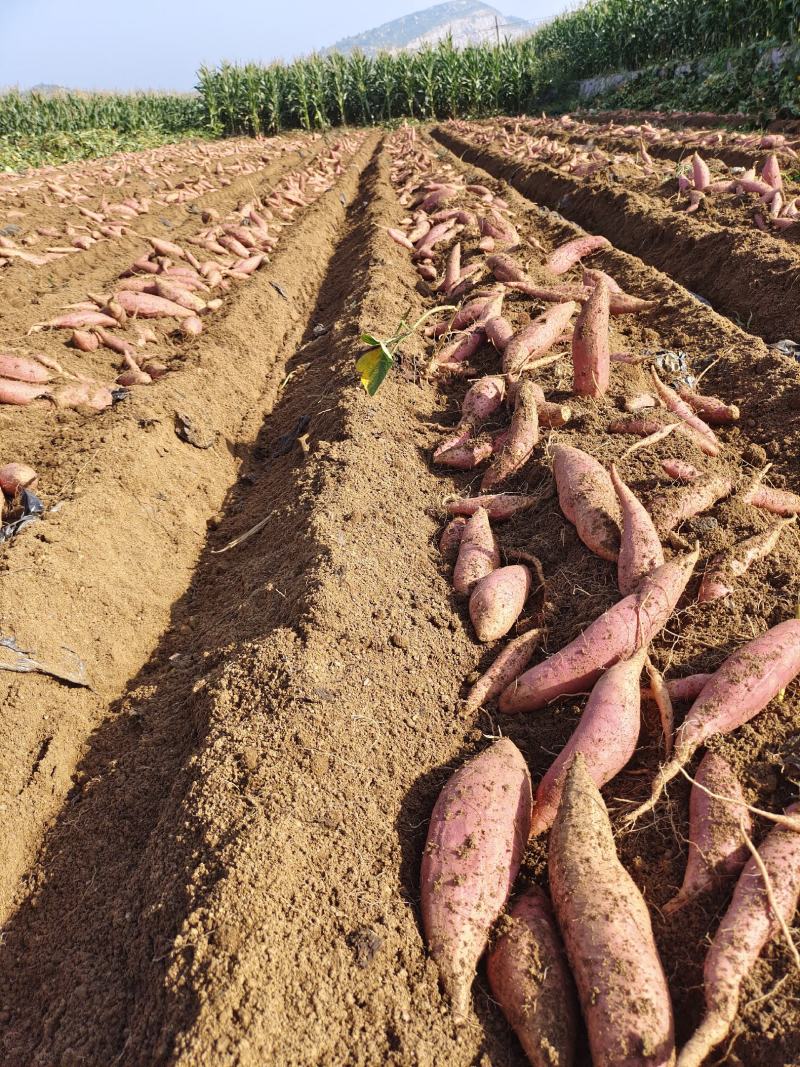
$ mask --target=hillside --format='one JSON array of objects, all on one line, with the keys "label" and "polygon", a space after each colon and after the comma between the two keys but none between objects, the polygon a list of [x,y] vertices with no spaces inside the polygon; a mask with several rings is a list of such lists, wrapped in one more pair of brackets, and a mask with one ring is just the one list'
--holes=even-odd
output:
[{"label": "hillside", "polygon": [[426,44],[433,44],[450,34],[458,47],[494,40],[498,32],[501,39],[519,37],[531,31],[533,24],[512,16],[507,16],[493,7],[478,0],[451,0],[391,21],[357,35],[341,39],[328,50],[346,53],[359,49],[371,56],[380,51],[395,52],[407,49],[414,50]]}]

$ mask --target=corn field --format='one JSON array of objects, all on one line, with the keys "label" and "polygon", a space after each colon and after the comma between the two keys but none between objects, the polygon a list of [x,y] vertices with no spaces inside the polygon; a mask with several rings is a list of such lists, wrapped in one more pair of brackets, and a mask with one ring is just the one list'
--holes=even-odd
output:
[{"label": "corn field", "polygon": [[634,69],[668,59],[687,59],[760,41],[797,41],[800,22],[800,0],[600,0],[596,0],[556,18],[528,38],[456,49],[448,39],[418,51],[369,57],[361,53],[314,55],[289,63],[205,66],[200,69],[196,94],[7,94],[0,97],[0,135],[37,134],[108,128],[125,134],[144,129],[173,134],[202,129],[213,135],[272,134],[287,128],[318,129],[330,126],[376,124],[401,118],[440,119],[533,111],[543,100],[566,94],[576,79],[623,69]]},{"label": "corn field", "polygon": [[162,94],[62,93],[51,95],[11,92],[0,96],[0,135],[32,135],[83,130],[111,129],[125,134],[144,129],[150,129],[177,134],[206,125],[206,114],[203,100],[195,94]]},{"label": "corn field", "polygon": [[449,41],[412,53],[382,54],[372,58],[361,53],[316,55],[288,64],[205,67],[200,70],[198,88],[203,98],[212,129],[229,134],[267,134],[291,127],[310,129],[336,125],[360,125],[387,122],[403,117],[428,119],[522,111],[533,103],[535,61],[531,39],[520,43],[508,43],[493,47],[473,46],[457,50]]}]

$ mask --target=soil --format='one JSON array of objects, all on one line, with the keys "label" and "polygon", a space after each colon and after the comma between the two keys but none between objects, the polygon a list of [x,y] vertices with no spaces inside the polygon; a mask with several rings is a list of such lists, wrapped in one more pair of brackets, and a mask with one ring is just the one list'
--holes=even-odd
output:
[{"label": "soil", "polygon": [[796,240],[759,232],[744,206],[730,206],[735,197],[723,195],[704,211],[687,216],[658,179],[652,181],[652,193],[639,189],[640,182],[602,173],[587,179],[576,178],[544,164],[517,164],[492,147],[478,147],[448,127],[436,127],[435,136],[464,159],[482,165],[540,204],[554,209],[590,232],[605,235],[617,246],[652,264],[710,302],[713,307],[771,343],[784,339],[795,340],[798,334],[797,298],[800,291],[800,248]]},{"label": "soil", "polygon": [[[235,291],[199,339],[170,347],[174,372],[100,416],[19,408],[0,411],[1,453],[34,463],[45,503],[63,505],[6,546],[0,583],[0,631],[49,661],[82,658],[92,689],[70,687],[44,675],[0,673],[0,777],[5,862],[0,883],[0,1060],[11,1067],[128,1064],[361,1064],[521,1066],[525,1057],[478,974],[468,1023],[455,1028],[421,937],[418,902],[419,864],[431,808],[448,775],[501,731],[520,745],[536,783],[576,724],[581,698],[506,720],[491,707],[467,716],[461,708],[468,682],[499,650],[478,645],[436,549],[446,494],[476,488],[473,474],[444,474],[430,465],[430,452],[457,420],[464,382],[437,389],[419,376],[427,354],[420,335],[405,341],[399,363],[374,399],[363,393],[353,369],[363,331],[384,338],[434,305],[407,255],[384,231],[402,219],[383,136],[372,132],[338,180],[284,235],[269,265]],[[741,483],[770,460],[772,484],[799,489],[800,366],[689,295],[673,277],[616,248],[592,259],[630,292],[658,300],[650,313],[613,320],[612,349],[682,349],[707,391],[742,406],[741,422],[721,432],[722,454],[701,464]],[[540,376],[549,399],[569,399],[576,416],[564,430],[549,434],[515,484],[540,502],[497,530],[505,555],[521,549],[541,558],[547,580],[545,653],[559,648],[618,598],[613,566],[590,555],[559,511],[546,456],[547,444],[565,437],[606,461],[620,456],[634,439],[605,432],[627,396],[648,387],[644,368],[615,364],[612,392],[601,402],[574,400],[567,357]],[[728,899],[723,889],[668,919],[658,910],[682,881],[689,786],[678,782],[652,817],[623,832],[620,815],[647,795],[660,754],[657,714],[647,703],[640,747],[632,763],[603,791],[615,824],[619,854],[649,903],[683,1042],[701,1015],[702,952]],[[694,602],[698,577],[652,652],[669,677],[715,668],[733,648],[796,610],[800,538],[791,526],[774,553],[738,581],[733,597],[703,607]],[[800,1063],[799,982],[784,944],[774,942],[748,978],[731,1047],[721,1047],[714,1062],[781,1067]],[[751,803],[778,811],[796,794],[800,693],[796,682],[756,720],[712,745],[735,765]],[[525,242],[521,256],[536,277],[543,253],[580,232],[574,224],[509,188],[491,153],[475,153],[466,165],[437,144],[442,163],[503,193]],[[78,276],[27,277],[28,299],[7,289],[1,340],[17,345],[40,313],[30,294],[55,306],[110,282],[135,250],[114,245]],[[733,496],[679,530],[685,540],[701,539],[703,557],[769,524]],[[648,504],[671,487],[658,461],[674,454],[698,463],[698,452],[671,437],[624,460],[624,476]],[[520,881],[546,884],[546,839],[529,847]],[[176,436],[176,412],[186,415],[213,444],[200,449]],[[540,309],[515,295],[504,312],[520,327]],[[36,334],[46,352],[68,359],[62,338]],[[486,348],[474,360],[480,372],[497,366]],[[277,176],[269,167],[255,179],[266,192]]]}]

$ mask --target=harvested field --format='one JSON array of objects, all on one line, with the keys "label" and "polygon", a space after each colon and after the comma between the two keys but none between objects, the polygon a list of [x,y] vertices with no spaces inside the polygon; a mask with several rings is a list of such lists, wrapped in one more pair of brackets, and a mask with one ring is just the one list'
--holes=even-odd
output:
[{"label": "harvested field", "polygon": [[[545,574],[508,636],[543,628],[535,664],[562,648],[619,599],[615,565],[590,551],[561,512],[552,474],[552,447],[570,443],[618,469],[652,513],[681,490],[661,462],[676,457],[727,483],[717,502],[663,534],[668,559],[700,542],[700,561],[676,611],[649,647],[654,665],[670,680],[716,669],[735,649],[797,612],[800,535],[788,522],[772,551],[735,579],[730,596],[698,604],[698,586],[711,556],[771,527],[776,517],[744,500],[745,489],[768,464],[764,485],[800,493],[800,363],[764,343],[798,334],[786,307],[796,278],[793,241],[719,222],[682,217],[644,175],[641,191],[507,157],[498,149],[511,124],[236,141],[209,149],[208,185],[138,215],[129,230],[43,264],[9,261],[1,271],[0,353],[43,357],[52,381],[31,405],[0,405],[0,457],[34,467],[45,514],[5,543],[0,582],[0,801],[5,862],[0,879],[0,1062],[11,1067],[92,1064],[265,1064],[522,1065],[526,1057],[489,990],[481,963],[465,1023],[455,1025],[420,928],[420,868],[432,806],[450,775],[502,733],[520,748],[536,786],[573,731],[586,701],[581,693],[518,716],[464,705],[468,690],[506,642],[479,642],[438,547],[449,499],[477,495],[492,452],[468,470],[444,466],[433,453],[457,428],[466,391],[476,378],[504,373],[479,316],[454,337],[477,335],[467,360],[445,355],[452,312],[435,313],[402,341],[380,391],[367,396],[354,369],[365,332],[385,342],[438,306],[502,299],[502,314],[516,333],[567,296],[529,296],[564,285],[581,305],[593,292],[581,267],[603,271],[646,307],[610,317],[611,383],[604,396],[573,395],[572,325],[550,343],[544,364],[524,372],[569,419],[550,426],[539,408],[540,440],[501,488],[533,497],[530,507],[495,527],[502,563],[538,558]],[[673,1004],[679,1048],[700,1022],[703,953],[731,896],[727,883],[670,916],[661,909],[683,880],[690,785],[682,777],[632,829],[623,816],[647,797],[664,748],[657,708],[646,699],[637,753],[603,790],[620,857],[647,901]],[[707,1062],[777,1067],[800,1063],[799,980],[785,942],[777,935],[747,976],[733,1032]],[[795,680],[752,721],[708,743],[734,767],[750,804],[778,813],[798,794],[800,688]],[[737,421],[715,428],[720,448],[708,456],[663,406],[645,409],[668,434],[631,451],[643,438],[608,428],[628,416],[625,402],[655,388],[650,367],[740,409]],[[70,310],[114,312],[128,280],[173,280],[179,297],[195,294],[199,334],[183,327],[192,302],[160,318],[121,315],[100,329],[131,348],[76,349],[70,329],[29,330]],[[65,169],[0,205],[24,214],[25,231],[76,224],[75,204],[44,203],[53,182],[97,206],[109,169]],[[175,192],[194,167],[176,152],[121,161],[113,202],[141,201],[161,167]],[[50,399],[82,377],[102,386],[131,371],[134,381],[98,411]],[[575,221],[612,242],[557,277],[544,266],[554,249],[584,234]],[[547,883],[547,835],[529,842],[514,891]],[[500,405],[460,443],[493,445],[510,420]],[[526,272],[525,286],[503,283],[487,257],[504,253]],[[459,244],[459,275],[444,273]],[[592,1063],[581,1032],[577,1063]],[[756,843],[770,827],[755,817]]]},{"label": "harvested field", "polygon": [[[759,138],[740,136],[747,148],[715,145],[710,135],[673,143],[666,137],[647,142],[645,158],[641,153],[642,140],[627,133],[597,131],[592,123],[581,124],[581,134],[572,132],[576,124],[540,120],[535,123],[485,123],[469,127],[459,122],[436,128],[435,135],[461,157],[510,182],[517,190],[591,231],[608,237],[615,245],[667,273],[747,329],[771,343],[797,337],[796,306],[800,284],[800,226],[791,218],[776,221],[790,226],[777,230],[768,210],[754,194],[719,193],[704,197],[696,211],[688,213],[689,199],[678,194],[678,160],[691,175],[690,160],[695,149],[703,152],[715,179],[732,177],[729,167],[756,167],[758,173],[772,149],[759,147]],[[786,203],[793,204],[798,191],[795,140],[784,138],[787,145],[774,149],[785,170],[796,176],[786,182]]]}]

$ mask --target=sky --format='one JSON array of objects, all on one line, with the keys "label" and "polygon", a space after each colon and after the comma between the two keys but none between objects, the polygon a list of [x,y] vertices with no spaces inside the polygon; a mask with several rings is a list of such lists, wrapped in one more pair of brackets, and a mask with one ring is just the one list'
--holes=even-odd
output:
[{"label": "sky", "polygon": [[[189,91],[195,86],[195,72],[202,63],[214,65],[222,61],[255,61],[288,60],[398,17],[432,6],[433,0],[320,0],[116,0],[0,0],[0,89],[15,86],[23,90],[41,83],[88,90],[115,90],[151,89]],[[486,0],[505,14],[536,21],[565,9],[567,0]]]}]

